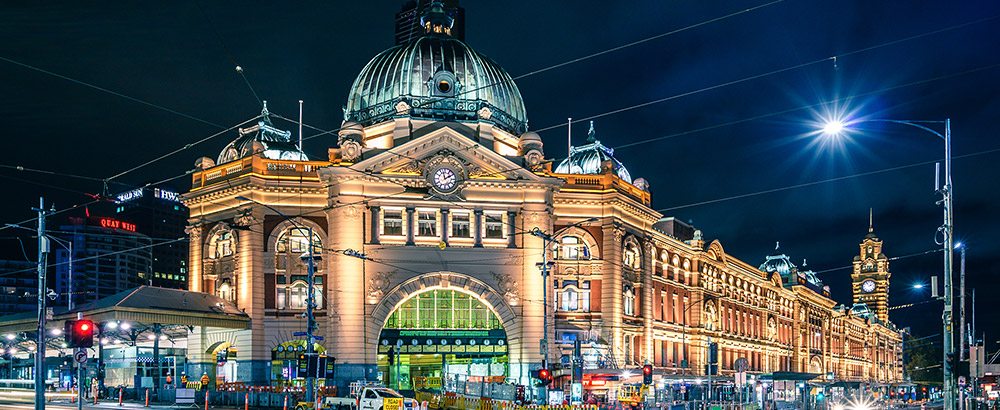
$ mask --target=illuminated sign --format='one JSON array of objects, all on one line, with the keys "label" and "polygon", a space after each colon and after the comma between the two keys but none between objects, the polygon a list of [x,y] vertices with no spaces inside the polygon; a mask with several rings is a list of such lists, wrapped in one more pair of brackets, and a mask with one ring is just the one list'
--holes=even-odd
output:
[{"label": "illuminated sign", "polygon": [[143,196],[143,188],[139,188],[121,193],[116,196],[118,203],[126,202],[140,198]]},{"label": "illuminated sign", "polygon": [[134,232],[136,231],[136,225],[131,223],[125,222],[110,218],[98,218],[99,223],[101,227],[111,229],[122,229]]},{"label": "illuminated sign", "polygon": [[171,191],[163,190],[159,188],[154,188],[154,196],[157,198],[170,201],[180,202],[180,194]]}]

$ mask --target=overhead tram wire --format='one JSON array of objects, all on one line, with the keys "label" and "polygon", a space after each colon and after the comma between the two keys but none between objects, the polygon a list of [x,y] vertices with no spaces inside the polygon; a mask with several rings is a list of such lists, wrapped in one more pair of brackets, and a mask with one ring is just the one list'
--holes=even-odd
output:
[{"label": "overhead tram wire", "polygon": [[[829,57],[819,59],[735,80],[667,97],[609,111],[574,120],[570,124],[588,121],[594,119],[640,108],[725,87],[809,66],[827,62],[839,58],[853,55],[933,35],[1000,18],[1000,14],[992,16],[915,35],[863,48]],[[539,129],[535,131],[539,133],[550,130],[563,127],[567,123],[561,123]],[[630,145],[616,147],[616,149],[626,147]]]},{"label": "overhead tram wire", "polygon": [[[933,160],[872,171],[848,175],[822,180],[776,188],[731,196],[682,205],[659,209],[655,210],[659,213],[680,209],[711,204],[754,196],[784,191],[850,179],[904,169],[937,163],[941,162],[941,159]],[[1000,152],[1000,148],[996,148],[952,157],[952,159],[958,159]]]},{"label": "overhead tram wire", "polygon": [[4,61],[32,70],[53,76],[81,85],[120,97],[137,103],[161,110],[199,122],[219,128],[224,128],[224,127],[206,120],[152,103],[115,91],[79,80],[60,74],[1,56],[0,60]]},{"label": "overhead tram wire", "polygon": [[[891,261],[926,255],[944,251],[939,248],[921,252],[887,258],[887,261]],[[817,271],[812,272],[816,274],[824,273],[841,270],[853,268],[853,265],[844,266],[835,268],[831,268]]]},{"label": "overhead tram wire", "polygon": [[[102,253],[97,255],[89,256],[82,258],[73,258],[73,262],[76,263],[99,258],[121,254],[168,244],[171,244],[179,242],[186,242],[190,239],[186,237],[181,237],[160,242],[106,253]],[[2,277],[18,273],[34,272],[38,270],[34,267],[25,269],[11,271],[0,273],[0,277]],[[49,267],[54,267],[68,264],[69,261],[64,262],[50,263],[45,266]]]},{"label": "overhead tram wire", "polygon": [[[425,103],[416,105],[411,108],[421,108],[439,101],[458,97],[471,93],[505,84],[509,81],[519,80],[533,75],[542,73],[596,57],[648,42],[657,39],[707,25],[771,6],[782,2],[785,0],[775,0],[769,2],[690,25],[646,38],[610,48],[532,71],[513,77],[509,80],[498,81],[467,90],[457,92],[454,96],[448,97],[431,98]],[[309,139],[339,131],[337,128],[304,138]],[[391,117],[394,113],[388,113],[373,117],[377,121]]]}]

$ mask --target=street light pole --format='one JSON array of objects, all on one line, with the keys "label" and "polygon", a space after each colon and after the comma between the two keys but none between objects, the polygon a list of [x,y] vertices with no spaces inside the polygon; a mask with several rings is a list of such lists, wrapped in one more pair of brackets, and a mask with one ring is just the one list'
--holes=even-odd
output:
[{"label": "street light pole", "polygon": [[38,282],[38,322],[35,358],[35,410],[44,410],[45,406],[45,328],[47,308],[46,303],[46,256],[49,251],[48,239],[45,233],[45,225],[47,212],[44,207],[44,198],[40,198],[39,207],[32,209],[38,212],[37,226],[38,244],[38,258],[37,262]]},{"label": "street light pole", "polygon": [[[953,307],[953,252],[954,248],[953,239],[953,190],[951,178],[951,141],[950,118],[943,121],[922,121],[879,119],[862,119],[854,122],[888,122],[901,124],[921,129],[931,133],[943,139],[945,146],[945,168],[943,185],[936,177],[935,190],[943,198],[935,204],[943,206],[943,223],[936,231],[941,232],[943,239],[941,243],[944,253],[943,263],[944,275],[944,305],[942,317],[943,333],[943,362],[942,366],[943,372],[944,410],[955,410],[955,388],[954,371],[949,364],[948,356],[954,354]],[[831,121],[825,125],[824,132],[834,134],[840,133],[848,124],[838,121]],[[945,129],[943,134],[921,123],[943,123]]]},{"label": "street light pole", "polygon": [[[237,196],[236,199],[255,203],[263,206],[274,212],[299,229],[308,230],[307,248],[307,252],[300,257],[307,262],[307,290],[306,307],[307,329],[307,355],[310,359],[315,354],[314,345],[314,330],[316,327],[314,315],[314,308],[315,302],[314,298],[315,260],[320,259],[320,256],[314,254],[313,233],[312,227],[306,228],[301,225],[271,206],[267,204],[242,196]],[[305,402],[310,403],[314,403],[314,374],[307,374],[306,381]]]},{"label": "street light pole", "polygon": [[[543,355],[543,368],[548,369],[549,344],[548,337],[549,330],[548,321],[548,309],[550,302],[548,298],[547,291],[549,287],[548,277],[551,266],[555,262],[548,262],[547,257],[550,245],[555,242],[555,238],[551,235],[544,233],[537,226],[528,233],[543,240],[542,262],[537,264],[541,271],[543,282],[543,337],[541,343],[541,352]],[[598,220],[595,216],[573,224],[563,229],[567,229]],[[545,386],[543,394],[544,405],[548,405],[548,391],[549,387]]]}]

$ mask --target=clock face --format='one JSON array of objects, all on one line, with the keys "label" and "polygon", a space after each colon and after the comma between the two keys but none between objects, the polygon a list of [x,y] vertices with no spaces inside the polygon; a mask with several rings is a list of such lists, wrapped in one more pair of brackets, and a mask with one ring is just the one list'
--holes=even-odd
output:
[{"label": "clock face", "polygon": [[457,185],[457,177],[454,171],[449,168],[440,168],[433,174],[433,185],[439,190],[445,192],[451,191]]},{"label": "clock face", "polygon": [[864,292],[869,293],[874,291],[876,287],[876,283],[872,280],[867,280],[862,283],[861,288]]}]

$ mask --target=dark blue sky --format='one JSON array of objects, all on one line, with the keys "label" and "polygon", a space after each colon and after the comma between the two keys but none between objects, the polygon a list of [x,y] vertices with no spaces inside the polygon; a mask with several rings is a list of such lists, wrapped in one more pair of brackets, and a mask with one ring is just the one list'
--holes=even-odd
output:
[{"label": "dark blue sky", "polygon": [[[885,241],[885,252],[890,258],[932,250],[941,215],[933,189],[934,165],[913,165],[943,158],[943,144],[934,135],[904,126],[868,123],[846,143],[824,141],[810,131],[821,112],[853,112],[862,117],[913,120],[953,120],[956,236],[969,244],[969,288],[977,287],[983,309],[1000,282],[1000,221],[992,214],[1000,202],[996,187],[1000,149],[991,124],[1000,116],[998,92],[1000,17],[1000,5],[990,1],[786,1],[517,80],[533,130],[543,130],[547,157],[562,158],[566,152],[566,117],[578,119],[706,88],[710,90],[595,119],[598,136],[636,176],[650,180],[654,208],[694,223],[710,239],[719,239],[729,253],[756,266],[779,240],[784,252],[818,272],[849,265],[868,226],[868,209],[873,208],[875,232]],[[44,69],[227,127],[253,117],[261,110],[195,1],[82,7],[75,3],[8,5],[0,16],[0,57]],[[393,19],[400,0],[332,4],[328,2],[201,2],[206,14],[257,92],[274,112],[294,119],[299,99],[305,100],[305,123],[324,129],[338,128],[351,81],[372,56],[392,45]],[[218,132],[216,127],[0,60],[0,110],[7,155],[0,163],[105,178]],[[497,61],[514,77],[587,55],[761,5],[767,1],[687,2],[550,2],[534,4],[466,0],[466,43]],[[28,219],[41,194],[55,201],[58,209],[89,200],[86,196],[25,181],[96,193],[101,183],[0,169],[0,183],[4,188],[3,223]],[[120,183],[137,184],[183,174],[201,156],[214,157],[236,134],[230,132],[119,178]],[[908,287],[941,271],[941,253],[892,261],[892,306],[922,299]],[[939,303],[892,311],[891,320],[925,335],[938,332]],[[850,303],[849,269],[821,273],[839,302]],[[336,137],[308,139],[306,151],[322,158]],[[993,340],[1000,334],[1000,320],[981,313],[978,326]],[[782,188],[892,168],[900,169],[791,189]],[[19,258],[17,241],[3,241],[0,257]],[[588,126],[584,121],[573,126],[574,142],[582,144]],[[771,190],[777,191],[705,204],[700,203]],[[295,125],[278,121],[277,125],[294,131]]]}]

